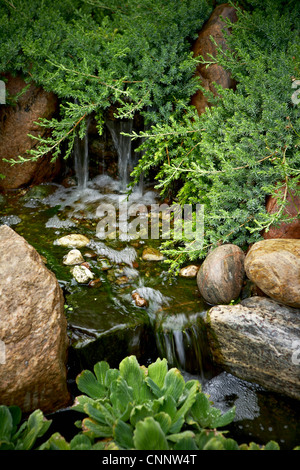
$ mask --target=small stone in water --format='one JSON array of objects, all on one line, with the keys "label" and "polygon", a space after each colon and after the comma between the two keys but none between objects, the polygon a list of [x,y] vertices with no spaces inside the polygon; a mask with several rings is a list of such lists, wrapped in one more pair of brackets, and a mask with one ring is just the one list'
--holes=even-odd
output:
[{"label": "small stone in water", "polygon": [[179,274],[181,277],[185,277],[192,278],[196,277],[200,266],[193,265],[189,265],[189,266],[184,267],[180,270]]},{"label": "small stone in water", "polygon": [[154,248],[150,247],[146,247],[143,251],[142,255],[142,259],[146,261],[160,261],[164,259],[164,255],[158,250]]},{"label": "small stone in water", "polygon": [[100,279],[98,278],[94,280],[91,280],[88,284],[89,287],[97,287],[101,286],[102,283]]},{"label": "small stone in water", "polygon": [[133,294],[132,292],[132,297],[135,301],[136,306],[141,307],[147,307],[148,305],[148,304],[147,300],[142,297],[136,292],[134,292]]},{"label": "small stone in water", "polygon": [[61,237],[60,239],[57,239],[54,243],[58,245],[73,248],[78,248],[86,246],[90,241],[88,238],[83,235],[79,234],[72,234]]},{"label": "small stone in water", "polygon": [[81,266],[76,265],[72,270],[72,272],[73,276],[78,283],[82,283],[84,284],[88,282],[89,282],[90,279],[93,279],[94,275],[87,267],[81,265]]},{"label": "small stone in water", "polygon": [[72,249],[68,254],[64,256],[63,260],[63,264],[68,265],[75,265],[80,264],[85,261],[81,253],[78,249]]}]

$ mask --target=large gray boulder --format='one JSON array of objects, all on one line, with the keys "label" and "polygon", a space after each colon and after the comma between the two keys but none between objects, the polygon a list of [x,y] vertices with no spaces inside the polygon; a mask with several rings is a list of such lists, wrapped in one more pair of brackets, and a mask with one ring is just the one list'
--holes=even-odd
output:
[{"label": "large gray boulder", "polygon": [[239,305],[221,305],[211,308],[207,315],[206,321],[208,328],[209,342],[214,362],[237,377],[260,385],[271,391],[278,392],[300,400],[300,310],[283,305],[271,299],[263,297],[252,297],[244,300]]},{"label": "large gray boulder", "polygon": [[17,405],[25,412],[30,412],[38,408],[45,412],[53,411],[65,406],[70,402],[66,379],[66,368],[67,350],[69,342],[67,335],[67,322],[64,313],[64,302],[62,292],[54,274],[46,268],[40,256],[33,247],[28,244],[26,240],[4,224],[0,229],[0,341],[1,347],[0,376],[0,403],[7,405]]}]

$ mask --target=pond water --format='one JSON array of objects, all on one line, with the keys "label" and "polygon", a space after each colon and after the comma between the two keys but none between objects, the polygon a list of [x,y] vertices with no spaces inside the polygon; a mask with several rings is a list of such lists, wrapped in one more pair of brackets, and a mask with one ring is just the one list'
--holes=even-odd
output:
[{"label": "pond water", "polygon": [[[71,392],[76,395],[75,377],[82,369],[91,368],[98,360],[107,360],[111,367],[118,367],[119,362],[129,354],[135,354],[141,364],[148,365],[158,357],[167,357],[170,366],[177,366],[186,378],[196,377],[217,407],[224,411],[236,405],[236,419],[227,429],[239,443],[252,441],[264,444],[270,440],[276,440],[282,449],[289,449],[300,444],[300,402],[279,395],[270,393],[259,386],[241,380],[224,371],[215,368],[211,362],[203,318],[209,306],[205,304],[198,291],[195,279],[168,276],[168,266],[162,261],[147,261],[142,258],[143,249],[150,245],[156,249],[161,241],[144,239],[118,239],[104,240],[97,238],[98,210],[100,204],[110,204],[118,208],[125,196],[119,182],[105,175],[100,175],[79,188],[78,186],[65,187],[59,184],[45,184],[25,190],[13,191],[4,195],[0,200],[0,224],[7,224],[26,239],[44,258],[47,267],[54,272],[63,290],[70,342],[68,370],[68,380]],[[59,238],[70,233],[79,233],[89,238],[90,244],[79,249],[94,276],[92,284],[80,284],[74,279],[70,266],[63,265],[63,257],[71,250],[56,243]],[[147,206],[158,201],[158,195],[150,186],[134,190],[127,203],[138,203]],[[63,410],[55,414],[58,425],[71,426],[76,419],[72,414],[70,420],[60,417],[69,410]],[[133,294],[144,300],[144,307],[137,306]],[[59,428],[60,432],[67,437],[71,430]]]}]

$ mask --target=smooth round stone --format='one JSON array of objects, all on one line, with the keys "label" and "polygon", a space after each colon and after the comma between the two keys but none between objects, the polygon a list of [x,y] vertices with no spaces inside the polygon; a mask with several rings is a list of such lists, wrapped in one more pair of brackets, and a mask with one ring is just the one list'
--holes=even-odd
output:
[{"label": "smooth round stone", "polygon": [[211,305],[228,304],[239,297],[243,284],[245,272],[244,265],[245,254],[238,246],[231,244],[227,244],[218,247],[208,254],[200,268],[197,275],[197,284],[200,292],[205,301]]},{"label": "smooth round stone", "polygon": [[94,278],[94,274],[85,266],[81,265],[76,265],[72,270],[72,274],[76,281],[83,284],[87,283],[92,279]]},{"label": "smooth round stone", "polygon": [[75,265],[80,264],[85,261],[81,253],[78,249],[72,249],[72,250],[68,252],[68,254],[64,256],[63,260],[63,264],[68,265]]},{"label": "smooth round stone", "polygon": [[154,248],[150,247],[146,247],[143,251],[142,255],[142,259],[146,261],[160,261],[164,259],[164,255],[158,250]]},{"label": "smooth round stone", "polygon": [[79,248],[84,247],[89,244],[90,240],[85,236],[80,234],[71,234],[64,236],[56,240],[54,243],[61,246],[72,248]]},{"label": "smooth round stone", "polygon": [[199,266],[194,265],[191,265],[181,268],[179,274],[181,277],[192,278],[196,277],[199,270]]}]

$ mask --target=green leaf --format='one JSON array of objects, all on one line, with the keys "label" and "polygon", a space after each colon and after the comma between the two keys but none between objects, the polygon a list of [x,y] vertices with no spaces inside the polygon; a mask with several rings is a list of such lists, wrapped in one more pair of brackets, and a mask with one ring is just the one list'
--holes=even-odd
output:
[{"label": "green leaf", "polygon": [[165,377],[168,371],[167,359],[166,361],[165,357],[162,361],[159,357],[155,362],[149,365],[148,370],[148,375],[159,388],[162,388],[164,384]]},{"label": "green leaf", "polygon": [[121,420],[118,420],[113,429],[113,435],[117,445],[122,448],[125,449],[132,449],[134,448],[133,437],[133,430],[132,426],[125,422]]},{"label": "green leaf", "polygon": [[134,426],[136,426],[137,422],[146,418],[146,417],[153,416],[153,411],[151,405],[147,403],[147,404],[138,405],[134,407],[133,408],[130,415],[130,423]]},{"label": "green leaf", "polygon": [[151,417],[149,417],[144,420],[137,423],[133,438],[135,449],[140,450],[168,450],[169,448],[166,437],[159,424]]},{"label": "green leaf", "polygon": [[164,412],[161,412],[154,415],[154,419],[159,423],[162,430],[166,435],[169,431],[171,427],[172,422],[171,418],[168,414]]},{"label": "green leaf", "polygon": [[264,450],[280,450],[279,444],[274,441],[269,441],[265,446]]},{"label": "green leaf", "polygon": [[92,372],[88,370],[84,370],[77,376],[76,381],[78,387],[80,391],[86,394],[90,397],[95,399],[98,398],[103,398],[106,394],[106,389],[103,385],[98,382],[95,376]]},{"label": "green leaf", "polygon": [[99,438],[112,437],[112,427],[110,426],[102,425],[93,420],[89,418],[85,418],[82,422],[82,425],[83,433],[87,435],[88,437],[93,438]]},{"label": "green leaf", "polygon": [[13,419],[8,407],[4,405],[0,405],[0,441],[5,441],[10,442],[13,428]]},{"label": "green leaf", "polygon": [[110,398],[111,402],[116,410],[119,410],[119,413],[124,413],[127,408],[128,403],[133,402],[134,398],[134,393],[132,387],[129,386],[126,381],[121,375],[111,384],[111,393]]},{"label": "green leaf", "polygon": [[94,367],[94,372],[97,380],[101,385],[106,386],[106,375],[109,369],[109,365],[107,362],[103,361],[96,363]]},{"label": "green leaf", "polygon": [[185,382],[183,377],[179,370],[177,368],[173,368],[168,371],[168,372],[165,377],[163,389],[165,395],[169,395],[173,397],[176,402],[177,402],[183,391],[185,387]]},{"label": "green leaf", "polygon": [[72,439],[70,443],[70,450],[89,450],[92,448],[92,444],[89,438],[85,435],[80,434],[78,435],[77,435],[73,438]]},{"label": "green leaf", "polygon": [[145,382],[145,378],[143,369],[140,366],[135,356],[129,356],[122,360],[119,367],[120,372],[121,376],[125,379],[128,385],[132,388],[133,392],[134,399],[139,403],[141,403],[148,398],[151,397],[150,391]]},{"label": "green leaf", "polygon": [[60,433],[56,432],[43,444],[37,449],[41,450],[70,450],[70,445]]}]

